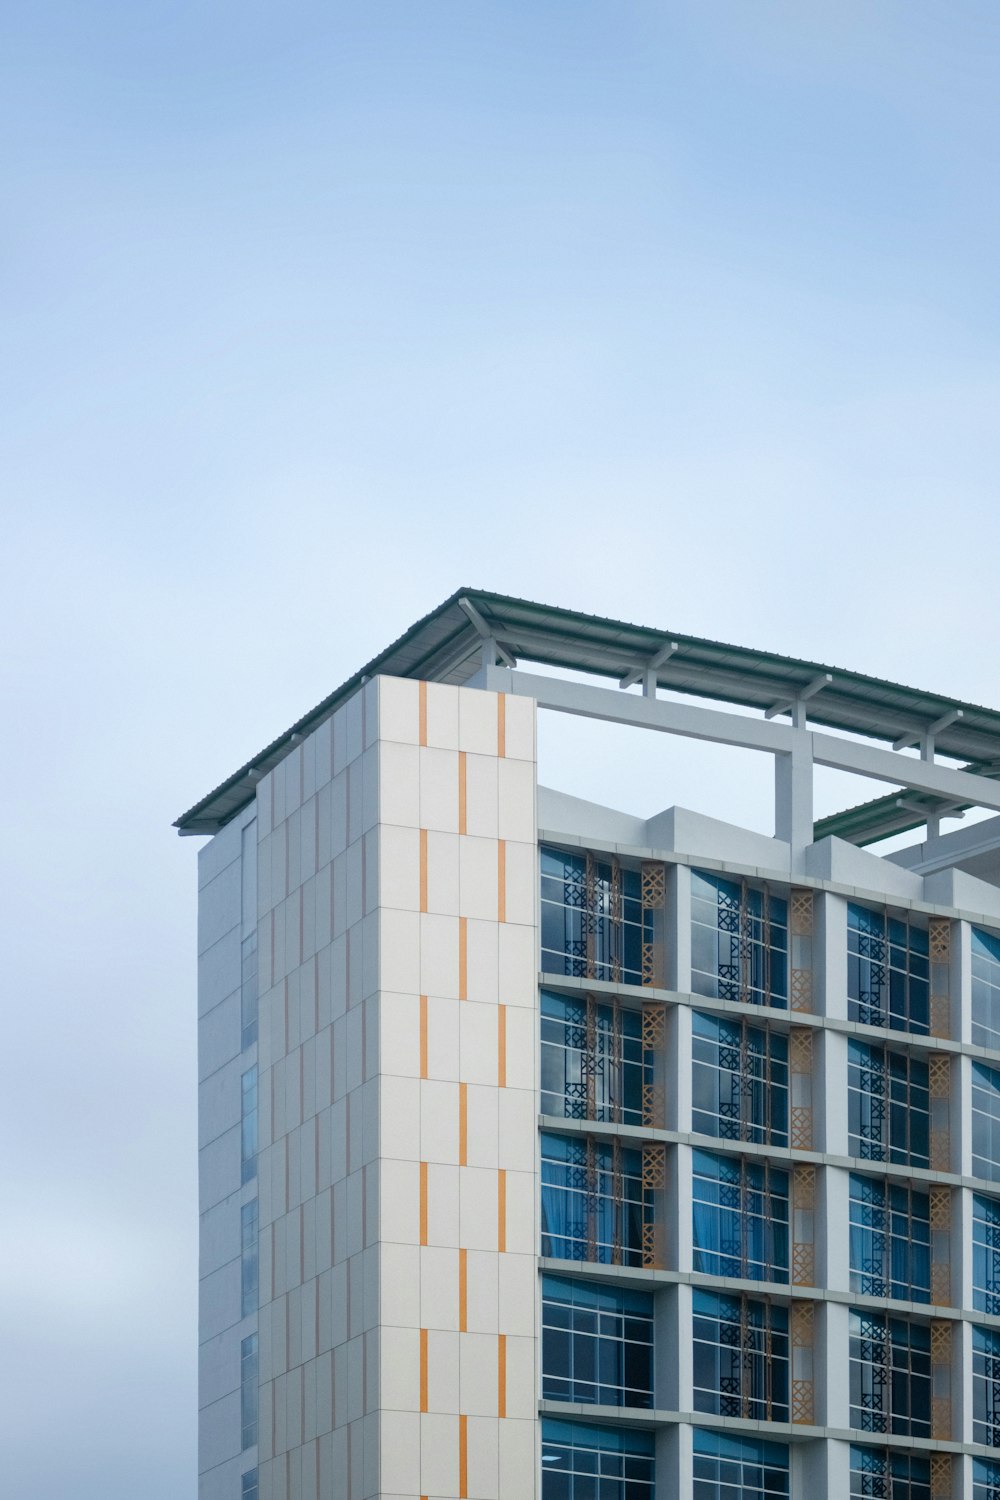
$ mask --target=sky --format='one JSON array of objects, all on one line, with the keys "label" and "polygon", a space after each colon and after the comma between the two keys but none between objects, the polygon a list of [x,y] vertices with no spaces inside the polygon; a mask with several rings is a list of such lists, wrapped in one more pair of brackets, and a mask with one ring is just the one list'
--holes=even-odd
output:
[{"label": "sky", "polygon": [[[993,0],[579,0],[8,0],[0,9],[0,483],[3,500],[3,701],[5,1037],[0,1054],[0,1420],[5,1485],[24,1500],[172,1500],[196,1494],[195,847],[170,822],[454,589],[478,587],[817,660],[997,707],[1000,216],[1000,9]],[[543,780],[646,816],[677,801],[767,830],[767,767],[625,731],[566,732],[554,719],[540,730]],[[866,795],[832,779],[819,787],[820,812]]]}]

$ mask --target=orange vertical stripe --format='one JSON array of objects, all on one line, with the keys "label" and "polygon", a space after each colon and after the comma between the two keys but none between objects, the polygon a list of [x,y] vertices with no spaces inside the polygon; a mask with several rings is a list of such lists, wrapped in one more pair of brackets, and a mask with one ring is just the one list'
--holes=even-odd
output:
[{"label": "orange vertical stripe", "polygon": [[467,918],[459,917],[459,999],[463,1001],[467,999]]},{"label": "orange vertical stripe", "polygon": [[467,1142],[468,1132],[467,1083],[459,1083],[459,1165],[463,1166],[467,1165]]},{"label": "orange vertical stripe", "polygon": [[498,1087],[506,1088],[506,1006],[502,1004],[498,1006]]},{"label": "orange vertical stripe", "polygon": [[498,911],[498,921],[503,924],[506,920],[506,840],[499,839],[497,849]]},{"label": "orange vertical stripe", "polygon": [[501,758],[505,757],[505,694],[501,692],[498,696],[497,713],[497,755]]},{"label": "orange vertical stripe", "polygon": [[425,914],[428,909],[428,834],[426,829],[420,829],[419,834],[419,891],[420,911]]},{"label": "orange vertical stripe", "polygon": [[506,1250],[506,1169],[500,1169],[498,1173],[498,1252],[503,1254]]},{"label": "orange vertical stripe", "polygon": [[420,1049],[420,1079],[428,1079],[428,999],[427,995],[420,995],[420,1018],[419,1023],[420,1039],[419,1043]]},{"label": "orange vertical stripe", "polygon": [[428,1163],[421,1161],[419,1167],[420,1200],[419,1211],[419,1226],[420,1244],[425,1247],[428,1243]]},{"label": "orange vertical stripe", "polygon": [[460,835],[465,835],[467,831],[466,752],[460,750],[458,758],[458,831]]},{"label": "orange vertical stripe", "polygon": [[467,1332],[467,1249],[459,1249],[459,1332]]},{"label": "orange vertical stripe", "polygon": [[420,1411],[425,1414],[428,1410],[428,1329],[420,1328],[420,1351],[419,1355],[420,1363],[419,1379],[420,1387]]},{"label": "orange vertical stripe", "polygon": [[460,1500],[468,1500],[468,1451],[467,1416],[459,1415],[459,1494]]},{"label": "orange vertical stripe", "polygon": [[419,744],[424,747],[427,743],[427,681],[419,681]]},{"label": "orange vertical stripe", "polygon": [[506,1360],[507,1356],[506,1345],[506,1335],[501,1333],[498,1337],[498,1415],[501,1419],[506,1417],[506,1391],[507,1381]]}]

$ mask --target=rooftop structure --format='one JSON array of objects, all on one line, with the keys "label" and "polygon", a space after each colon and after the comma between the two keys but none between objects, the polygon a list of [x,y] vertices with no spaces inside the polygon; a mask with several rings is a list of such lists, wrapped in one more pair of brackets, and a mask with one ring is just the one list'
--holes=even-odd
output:
[{"label": "rooftop structure", "polygon": [[[793,1495],[995,1500],[1000,1491],[1000,1203],[1000,817],[942,835],[941,818],[972,808],[1000,813],[1000,712],[841,669],[465,589],[452,596],[177,821],[180,833],[211,836],[200,852],[199,966],[202,1265],[200,1500],[584,1500],[600,1475],[600,1500],[752,1500]],[[775,764],[773,836],[671,806],[647,820],[538,785],[534,743],[538,711],[603,720],[769,754]],[[816,764],[899,788],[817,823],[811,789]],[[866,845],[916,827],[923,840],[884,857]]]}]

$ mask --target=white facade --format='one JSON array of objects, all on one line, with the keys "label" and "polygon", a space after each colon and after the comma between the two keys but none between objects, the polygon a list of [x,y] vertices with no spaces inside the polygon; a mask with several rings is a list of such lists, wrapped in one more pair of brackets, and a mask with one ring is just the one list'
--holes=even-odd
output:
[{"label": "white facade", "polygon": [[[676,712],[737,721],[733,739],[776,756],[777,838],[766,838],[675,807],[648,822],[537,787],[535,707],[617,716],[613,692],[530,678],[489,665],[467,687],[376,675],[287,750],[200,854],[199,979],[201,1210],[202,1214],[200,1500],[576,1500],[567,1432],[637,1444],[633,1480],[608,1480],[600,1500],[877,1495],[997,1500],[979,1465],[990,1462],[993,1395],[976,1331],[1000,1329],[974,1267],[974,1205],[1000,1197],[1000,1123],[995,1177],[986,1167],[977,1067],[1000,1071],[1000,1052],[973,1041],[973,933],[1000,940],[1000,887],[947,864],[947,838],[890,861],[834,838],[811,843],[811,761],[832,755],[796,716],[753,743],[755,721],[696,708]],[[570,1284],[613,1298],[617,1288],[652,1298],[652,1382],[645,1405],[554,1397],[542,1298]],[[914,994],[927,943],[927,1025],[859,1021],[849,926],[859,911],[914,927]],[[724,1175],[739,1164],[745,1210],[759,1169],[778,1185],[766,1211],[787,1202],[788,1236],[764,1275],[745,1239],[714,1272],[696,1202],[709,1158]],[[849,1108],[860,1045],[904,1069],[918,1104],[926,1075],[927,1165],[864,1146]],[[624,1091],[621,1035],[641,1036],[642,1110],[596,1109],[593,1083],[561,1101],[539,1080],[543,1012],[565,1015],[586,1076],[606,1068],[604,1089]],[[779,1082],[753,1094],[745,1079],[729,1126],[707,1126],[698,1038],[721,1026],[766,1051]],[[875,1195],[905,1187],[918,1219],[928,1205],[926,1251],[889,1258],[882,1295],[869,1294],[872,1239],[849,1227],[863,1179]],[[859,1419],[858,1315],[886,1331],[889,1370],[912,1331],[913,1410],[927,1395],[927,1433],[878,1389]],[[712,988],[703,966],[705,891],[715,880],[721,906],[738,889],[745,953],[754,921],[772,921],[739,975]],[[706,1297],[740,1309],[740,1368],[712,1410],[697,1350],[705,1345]],[[539,885],[539,847],[585,909],[577,947],[556,960],[540,925],[546,893]],[[587,1223],[555,1229],[561,1208],[541,1179],[553,1151],[564,1153]],[[656,698],[618,695],[632,721],[663,730],[675,707]],[[641,973],[622,969],[625,887],[642,944]],[[904,774],[945,795],[954,772],[907,758]],[[753,1476],[752,1444],[764,1440],[784,1456],[770,1479]],[[787,1111],[784,1129],[758,1126],[768,1088]],[[752,966],[771,942],[785,977],[759,981]],[[764,1364],[751,1358],[756,1317],[774,1339]],[[708,723],[689,718],[667,732],[702,733]],[[928,1294],[885,1295],[906,1278]],[[619,1206],[637,1172],[632,1220]]]}]

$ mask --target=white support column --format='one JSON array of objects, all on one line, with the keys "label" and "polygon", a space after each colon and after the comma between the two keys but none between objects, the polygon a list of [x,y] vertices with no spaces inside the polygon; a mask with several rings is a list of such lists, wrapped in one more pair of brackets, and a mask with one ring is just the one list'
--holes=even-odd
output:
[{"label": "white support column", "polygon": [[656,1437],[656,1475],[655,1500],[678,1500],[693,1493],[692,1427],[686,1423],[668,1425],[658,1430]]},{"label": "white support column", "polygon": [[954,1058],[951,1070],[950,1124],[951,1138],[951,1169],[965,1176],[973,1175],[972,1160],[972,1059],[965,1055]]},{"label": "white support column", "polygon": [[817,1063],[814,1074],[814,1149],[833,1155],[849,1156],[848,1071],[848,1054],[849,1040],[846,1035],[827,1030],[819,1033],[816,1050]]},{"label": "white support column", "polygon": [[813,842],[813,761],[810,735],[805,730],[797,730],[792,738],[792,750],[775,754],[775,837],[791,846],[791,873],[803,873],[805,849]]},{"label": "white support column", "polygon": [[691,1353],[693,1340],[692,1287],[688,1284],[679,1283],[660,1294],[662,1301],[662,1314],[658,1321],[657,1333],[663,1332],[666,1336],[657,1340],[655,1378],[656,1404],[661,1409],[690,1412],[693,1407],[693,1373]]},{"label": "white support column", "polygon": [[667,864],[666,869],[666,940],[667,950],[666,983],[668,988],[687,994],[691,989],[691,872],[687,866]]},{"label": "white support column", "polygon": [[687,1132],[691,1130],[692,1088],[692,1009],[684,1004],[667,1008],[666,1064],[665,1125],[667,1129]]},{"label": "white support column", "polygon": [[957,1321],[953,1324],[951,1385],[952,1397],[952,1437],[970,1444],[973,1440],[972,1324],[964,1321]]},{"label": "white support column", "polygon": [[850,1292],[850,1252],[849,1248],[850,1174],[847,1169],[827,1166],[822,1173],[821,1217],[817,1229],[817,1242],[819,1249],[818,1275],[823,1285],[832,1290]]},{"label": "white support column", "polygon": [[679,1143],[673,1151],[673,1170],[668,1173],[667,1183],[668,1205],[667,1240],[667,1263],[681,1272],[690,1272],[693,1266],[692,1233],[692,1147]]},{"label": "white support column", "polygon": [[817,1420],[825,1426],[843,1429],[850,1427],[849,1413],[850,1397],[848,1370],[850,1327],[850,1309],[846,1304],[826,1302],[821,1305],[818,1330],[816,1364],[817,1375],[816,1394]]},{"label": "white support column", "polygon": [[972,1036],[971,973],[972,968],[971,947],[971,923],[962,921],[953,924],[951,951],[950,993],[951,1035],[964,1043],[971,1043]]},{"label": "white support column", "polygon": [[818,1014],[845,1020],[848,1014],[847,991],[847,904],[844,898],[827,892],[817,893],[815,909],[814,964],[814,983],[815,1007]]}]

